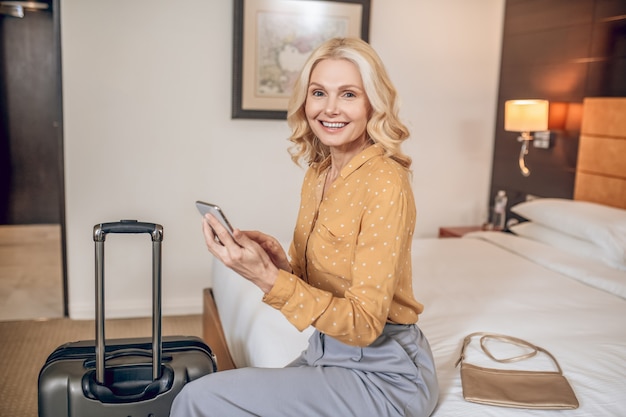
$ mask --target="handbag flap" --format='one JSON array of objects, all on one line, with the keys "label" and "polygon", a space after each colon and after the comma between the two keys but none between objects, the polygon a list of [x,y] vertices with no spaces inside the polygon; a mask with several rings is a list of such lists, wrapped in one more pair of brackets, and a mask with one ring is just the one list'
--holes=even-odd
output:
[{"label": "handbag flap", "polygon": [[461,373],[463,393],[465,400],[473,402],[501,406],[521,408],[554,409],[572,409],[577,408],[579,404],[571,387],[565,377],[557,372],[506,370],[479,367],[471,364],[462,363],[461,368]]},{"label": "handbag flap", "polygon": [[[506,407],[533,409],[573,409],[578,408],[579,404],[574,391],[565,377],[553,356],[542,348],[536,347],[540,351],[546,352],[556,363],[558,371],[537,371],[487,368],[463,362],[464,351],[472,336],[477,334],[472,334],[465,339],[460,359],[463,396],[467,401],[484,404]],[[501,340],[507,336],[497,335]]]}]

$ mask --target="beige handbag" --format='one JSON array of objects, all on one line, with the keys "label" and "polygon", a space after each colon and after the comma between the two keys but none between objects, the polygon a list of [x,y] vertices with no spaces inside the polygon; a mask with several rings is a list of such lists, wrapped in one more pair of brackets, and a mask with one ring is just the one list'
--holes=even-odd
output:
[{"label": "beige handbag", "polygon": [[[461,364],[461,377],[464,400],[477,403],[507,407],[535,409],[573,409],[578,408],[579,404],[576,396],[553,355],[546,350],[521,339],[499,334],[478,332],[468,335],[464,340],[459,359],[455,365]],[[533,357],[540,351],[548,355],[556,365],[557,371],[533,371],[487,368],[465,363],[465,349],[474,336],[480,336],[480,344],[483,351],[492,360],[502,363],[510,363]],[[512,358],[500,359],[493,356],[484,343],[491,339],[514,344],[518,346],[530,348],[529,352]]]}]

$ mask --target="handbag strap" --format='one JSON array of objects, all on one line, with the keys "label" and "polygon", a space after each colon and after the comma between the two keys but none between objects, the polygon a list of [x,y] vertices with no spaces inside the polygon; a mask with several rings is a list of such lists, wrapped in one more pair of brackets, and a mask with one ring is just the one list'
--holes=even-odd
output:
[{"label": "handbag strap", "polygon": [[[473,337],[480,336],[480,344],[484,353],[493,360],[502,363],[508,363],[515,362],[530,358],[534,356],[540,351],[550,357],[556,366],[559,374],[562,374],[562,370],[556,358],[549,352],[547,350],[533,344],[522,339],[506,335],[484,332],[477,332],[467,335],[464,339],[463,344],[461,349],[460,356],[455,365],[456,368],[465,358],[465,350],[467,346],[471,341]],[[517,356],[501,359],[494,356],[487,347],[485,342],[490,339],[510,343],[518,346],[531,348],[531,351]]]}]

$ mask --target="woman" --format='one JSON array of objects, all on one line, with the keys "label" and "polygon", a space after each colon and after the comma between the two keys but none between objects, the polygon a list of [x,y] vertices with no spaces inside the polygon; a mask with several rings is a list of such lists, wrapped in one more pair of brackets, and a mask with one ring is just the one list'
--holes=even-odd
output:
[{"label": "woman", "polygon": [[308,59],[295,86],[289,105],[288,122],[292,130],[292,159],[297,163],[303,159],[308,163],[301,194],[301,205],[288,258],[276,239],[259,232],[234,230],[234,240],[214,217],[207,215],[202,225],[208,250],[226,265],[257,285],[264,293],[264,302],[277,309],[300,331],[311,325],[315,328],[307,349],[287,367],[279,369],[245,368],[211,374],[189,384],[174,401],[172,416],[423,416],[429,416],[437,403],[438,389],[434,363],[428,342],[415,324],[424,307],[414,299],[411,283],[411,241],[415,224],[415,207],[409,176],[410,158],[401,152],[399,144],[408,138],[408,131],[397,117],[396,92],[377,54],[366,42],[358,39],[336,38],[323,43]]}]

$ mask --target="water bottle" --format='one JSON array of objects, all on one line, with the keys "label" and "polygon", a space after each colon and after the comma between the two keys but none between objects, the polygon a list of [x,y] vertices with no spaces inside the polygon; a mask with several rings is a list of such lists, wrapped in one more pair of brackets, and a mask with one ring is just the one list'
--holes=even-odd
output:
[{"label": "water bottle", "polygon": [[504,230],[506,221],[506,212],[507,198],[506,194],[504,190],[499,190],[496,195],[494,203],[492,225],[495,230]]}]

